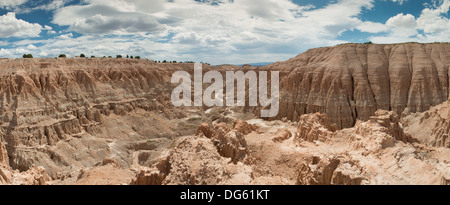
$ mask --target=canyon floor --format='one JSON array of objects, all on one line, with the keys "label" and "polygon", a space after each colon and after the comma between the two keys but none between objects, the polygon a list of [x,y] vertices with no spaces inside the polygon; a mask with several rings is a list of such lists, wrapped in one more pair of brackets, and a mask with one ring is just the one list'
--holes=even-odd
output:
[{"label": "canyon floor", "polygon": [[174,107],[171,102],[171,92],[177,86],[171,83],[171,75],[177,71],[195,72],[192,63],[161,64],[145,60],[113,59],[0,59],[0,180],[0,184],[9,185],[250,185],[420,185],[425,184],[450,185],[450,115],[449,88],[450,44],[410,44],[380,45],[345,44],[334,47],[313,49],[287,61],[258,68],[247,66],[240,67],[230,65],[214,66],[204,65],[204,71],[216,70],[220,72],[243,70],[280,71],[280,113],[276,118],[258,119],[259,107]]},{"label": "canyon floor", "polygon": [[[424,113],[407,116],[401,120],[394,112],[379,110],[368,122],[358,121],[354,127],[340,130],[334,125],[330,123],[326,115],[318,113],[301,116],[299,122],[284,120],[267,121],[260,119],[253,119],[245,114],[226,108],[213,108],[205,110],[186,110],[187,116],[181,119],[170,120],[155,113],[137,110],[120,117],[113,114],[104,119],[105,129],[109,129],[118,138],[98,139],[93,136],[86,135],[66,140],[48,148],[59,155],[68,154],[61,158],[75,158],[69,167],[51,169],[34,166],[26,171],[14,170],[3,164],[0,174],[3,184],[70,185],[225,185],[366,185],[382,184],[383,185],[450,184],[450,148],[436,146],[436,140],[443,137],[435,130],[448,129],[447,125],[432,127],[428,124],[436,122],[449,121],[450,103],[445,103]],[[146,131],[167,133],[147,140],[125,138],[140,128],[155,129]],[[104,152],[103,157],[89,152]],[[410,136],[409,132],[419,134]],[[166,134],[178,130],[178,133]],[[424,135],[437,137],[432,139]]]}]

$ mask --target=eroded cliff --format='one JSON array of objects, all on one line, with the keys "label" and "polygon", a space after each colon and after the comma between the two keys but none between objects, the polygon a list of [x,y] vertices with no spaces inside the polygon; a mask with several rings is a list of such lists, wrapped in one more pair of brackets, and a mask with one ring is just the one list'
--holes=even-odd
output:
[{"label": "eroded cliff", "polygon": [[366,121],[379,109],[393,111],[400,115],[405,111],[409,113],[422,112],[447,100],[449,95],[450,44],[429,44],[407,43],[405,44],[382,45],[370,44],[346,44],[333,47],[312,49],[290,60],[269,65],[261,69],[281,71],[281,111],[276,120],[285,117],[296,121],[304,114],[319,112],[327,114],[331,122],[336,123],[340,129],[351,127],[355,124],[357,119]]}]

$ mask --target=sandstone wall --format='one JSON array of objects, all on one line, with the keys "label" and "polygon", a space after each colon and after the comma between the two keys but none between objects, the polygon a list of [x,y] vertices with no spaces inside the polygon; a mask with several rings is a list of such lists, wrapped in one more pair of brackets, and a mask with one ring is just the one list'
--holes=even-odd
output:
[{"label": "sandstone wall", "polygon": [[326,113],[329,117],[331,122],[336,124],[341,128],[351,127],[355,124],[357,119],[365,121],[379,109],[394,111],[400,116],[405,109],[411,113],[422,112],[447,100],[449,95],[450,44],[428,44],[409,43],[405,44],[379,45],[346,44],[328,48],[319,48],[310,50],[292,59],[263,67],[264,70],[281,70],[280,84],[281,92],[281,110],[277,120],[287,116],[290,120],[298,120],[301,115],[316,112]]}]

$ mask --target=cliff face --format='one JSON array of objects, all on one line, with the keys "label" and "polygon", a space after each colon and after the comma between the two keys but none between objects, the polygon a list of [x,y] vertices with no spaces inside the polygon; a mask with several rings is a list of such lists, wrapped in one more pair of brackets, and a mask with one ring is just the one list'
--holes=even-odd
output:
[{"label": "cliff face", "polygon": [[329,117],[331,122],[336,124],[341,128],[351,127],[355,124],[357,119],[366,121],[379,109],[394,111],[399,115],[406,111],[410,113],[427,111],[431,106],[438,105],[448,99],[449,91],[450,44],[425,44],[410,43],[406,44],[386,45],[373,45],[347,44],[334,47],[313,49],[285,62],[281,62],[266,66],[262,69],[281,70],[281,96],[280,113],[277,119],[287,117],[292,120],[298,120],[301,115],[316,112],[326,113]]},{"label": "cliff face", "polygon": [[[154,149],[151,145],[141,146],[137,142],[142,139],[147,145],[147,140],[171,135],[176,132],[175,128],[171,129],[167,124],[168,119],[178,119],[178,117],[185,117],[181,110],[174,110],[169,98],[174,85],[170,84],[171,75],[178,70],[193,70],[192,64],[156,64],[146,60],[84,59],[17,59],[15,60],[0,60],[0,140],[5,147],[6,151],[0,154],[0,163],[9,159],[11,168],[25,171],[34,165],[45,167],[51,176],[55,178],[64,167],[76,166],[78,167],[91,166],[109,155],[117,155],[121,163],[128,166],[132,164],[131,154],[125,150],[132,149],[134,151]],[[4,159],[3,153],[7,153],[8,157]],[[129,117],[130,113],[135,113],[133,117]],[[128,144],[123,141],[128,140]]]}]

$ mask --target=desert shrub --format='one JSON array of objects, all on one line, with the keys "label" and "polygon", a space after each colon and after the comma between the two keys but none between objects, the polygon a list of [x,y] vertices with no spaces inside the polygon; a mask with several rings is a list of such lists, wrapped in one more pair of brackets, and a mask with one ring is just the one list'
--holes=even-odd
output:
[{"label": "desert shrub", "polygon": [[33,58],[33,55],[31,54],[25,54],[24,53],[23,58]]},{"label": "desert shrub", "polygon": [[81,54],[80,56],[81,58],[85,58],[86,57],[85,54]]},{"label": "desert shrub", "polygon": [[117,59],[121,59],[122,57],[122,55],[117,55],[116,57]]},{"label": "desert shrub", "polygon": [[66,55],[65,54],[61,54],[60,53],[59,58],[66,58]]}]

